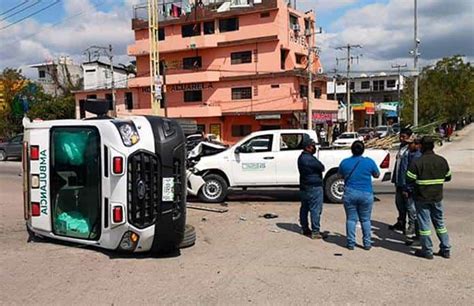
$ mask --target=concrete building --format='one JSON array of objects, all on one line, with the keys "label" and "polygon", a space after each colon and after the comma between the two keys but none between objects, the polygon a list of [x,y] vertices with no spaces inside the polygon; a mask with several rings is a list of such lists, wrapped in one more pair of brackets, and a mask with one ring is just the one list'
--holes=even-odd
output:
[{"label": "concrete building", "polygon": [[[300,12],[292,8],[292,1],[276,0],[202,1],[203,5],[194,5],[185,0],[168,0],[159,4],[159,39],[158,44],[161,66],[166,65],[166,108],[169,117],[195,120],[199,129],[216,135],[226,143],[232,143],[253,131],[264,129],[301,127],[305,125],[308,90],[308,46],[315,46],[314,24],[316,15],[312,12]],[[150,46],[146,6],[135,6],[132,24],[136,42],[128,47],[128,54],[137,58],[137,77],[129,80],[127,89],[117,93],[117,109],[119,114],[136,113],[151,113],[150,84],[151,86],[149,55]],[[322,67],[317,57],[313,57],[312,71],[314,100],[312,118],[315,123],[324,123],[337,119],[337,102],[326,99],[326,79],[320,75]],[[76,101],[86,98],[86,94],[76,94]],[[101,93],[97,93],[97,98],[102,98]]]},{"label": "concrete building", "polygon": [[30,65],[29,68],[36,68],[38,72],[38,78],[33,81],[37,82],[42,87],[45,93],[55,96],[62,95],[67,92],[81,87],[82,79],[82,69],[80,65],[75,65],[70,57],[63,57],[63,56],[58,59],[38,64]]},{"label": "concrete building", "polygon": [[[400,91],[403,92],[404,86],[404,77],[397,74],[391,74],[381,73],[376,75],[370,75],[362,74],[359,76],[351,78],[350,84],[351,96],[351,104],[353,111],[353,118],[355,128],[366,126],[372,126],[386,124],[391,124],[397,122],[397,110],[399,106],[398,91],[398,86],[400,86]],[[336,99],[346,105],[346,79],[333,79],[327,82],[327,94],[330,99]],[[341,112],[342,120],[346,120],[345,112]]]},{"label": "concrete building", "polygon": [[[100,61],[94,61],[88,62],[82,64],[83,73],[84,77],[84,84],[83,89],[87,91],[91,90],[102,89],[111,89],[112,85],[112,70],[110,64],[107,64]],[[129,75],[126,69],[120,67],[114,66],[113,70],[114,72],[114,88],[126,88]]]}]

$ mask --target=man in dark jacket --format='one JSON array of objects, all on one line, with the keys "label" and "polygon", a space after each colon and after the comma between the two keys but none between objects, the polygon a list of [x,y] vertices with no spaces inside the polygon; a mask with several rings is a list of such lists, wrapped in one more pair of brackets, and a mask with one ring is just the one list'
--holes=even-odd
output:
[{"label": "man in dark jacket", "polygon": [[[298,159],[298,168],[300,175],[300,190],[301,197],[300,218],[300,222],[303,234],[312,238],[313,239],[318,239],[325,238],[323,233],[320,232],[320,218],[322,210],[323,200],[323,185],[322,174],[325,170],[324,166],[314,155],[316,152],[316,142],[307,135],[305,135],[302,144],[304,149]],[[311,230],[308,224],[308,213],[310,213],[311,221]]]},{"label": "man in dark jacket", "polygon": [[448,233],[444,223],[443,194],[443,182],[451,180],[451,173],[447,161],[442,157],[434,153],[434,142],[431,137],[425,136],[422,140],[422,156],[411,164],[406,175],[407,181],[415,183],[414,196],[417,214],[419,228],[420,242],[423,249],[415,251],[415,255],[421,257],[429,259],[433,259],[433,246],[431,238],[431,221],[433,224],[440,242],[440,251],[436,254],[446,258],[450,258],[450,247]]},{"label": "man in dark jacket", "polygon": [[409,153],[407,140],[413,135],[411,129],[405,128],[401,130],[399,137],[400,143],[400,148],[396,157],[396,161],[393,173],[392,180],[396,188],[395,202],[398,213],[397,222],[394,224],[389,226],[389,230],[396,230],[401,231],[405,234],[406,230],[407,208],[407,200],[403,193],[406,183],[406,179],[405,179],[408,166],[407,162],[408,160],[407,156]]}]

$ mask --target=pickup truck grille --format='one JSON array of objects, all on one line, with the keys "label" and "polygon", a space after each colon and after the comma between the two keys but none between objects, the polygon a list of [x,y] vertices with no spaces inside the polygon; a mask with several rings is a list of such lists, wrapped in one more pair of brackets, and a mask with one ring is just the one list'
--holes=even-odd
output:
[{"label": "pickup truck grille", "polygon": [[159,200],[160,194],[159,186],[161,187],[160,181],[159,164],[157,156],[151,153],[139,151],[128,158],[127,190],[128,204],[128,222],[138,228],[144,228],[154,224],[158,215],[160,202]]}]

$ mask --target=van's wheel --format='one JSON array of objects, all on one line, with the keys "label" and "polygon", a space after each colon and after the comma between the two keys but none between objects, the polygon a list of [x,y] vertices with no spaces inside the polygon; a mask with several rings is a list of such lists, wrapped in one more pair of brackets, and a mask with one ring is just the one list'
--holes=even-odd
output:
[{"label": "van's wheel", "polygon": [[185,248],[190,247],[194,245],[196,241],[196,232],[194,226],[186,224],[185,227],[184,233],[184,237],[182,241],[179,246],[179,248]]},{"label": "van's wheel", "polygon": [[344,180],[336,173],[330,176],[326,179],[325,188],[325,194],[328,200],[332,203],[342,203],[342,200],[344,192]]},{"label": "van's wheel", "polygon": [[204,177],[205,183],[200,190],[198,196],[201,201],[211,203],[219,203],[223,202],[227,195],[228,189],[228,185],[225,179],[219,175],[215,174],[209,174]]},{"label": "van's wheel", "polygon": [[0,161],[5,161],[7,160],[7,156],[5,151],[4,150],[0,150]]}]

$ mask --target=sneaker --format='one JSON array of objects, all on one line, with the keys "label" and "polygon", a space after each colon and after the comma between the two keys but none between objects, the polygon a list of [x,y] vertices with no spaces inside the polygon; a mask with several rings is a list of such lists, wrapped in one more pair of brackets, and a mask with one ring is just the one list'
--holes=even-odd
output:
[{"label": "sneaker", "polygon": [[414,236],[416,232],[415,230],[415,226],[410,224],[406,230],[405,233],[406,236]]},{"label": "sneaker", "polygon": [[329,237],[327,236],[329,236],[327,232],[314,232],[311,234],[311,238],[314,239],[325,239]]},{"label": "sneaker", "polygon": [[393,225],[389,225],[389,229],[393,231],[403,231],[404,233],[405,229],[405,226],[398,222]]},{"label": "sneaker", "polygon": [[363,249],[367,251],[370,251],[372,247],[370,246],[364,246]]},{"label": "sneaker", "polygon": [[435,253],[435,255],[440,256],[446,259],[449,259],[450,257],[450,250],[441,250],[437,253]]},{"label": "sneaker", "polygon": [[302,234],[305,236],[309,236],[310,238],[312,234],[311,230],[307,229],[303,229],[302,232]]},{"label": "sneaker", "polygon": [[354,246],[346,246],[348,250],[352,250],[350,251],[354,250]]},{"label": "sneaker", "polygon": [[431,260],[433,259],[433,254],[429,253],[427,253],[424,251],[420,250],[416,250],[414,254],[415,256]]}]

